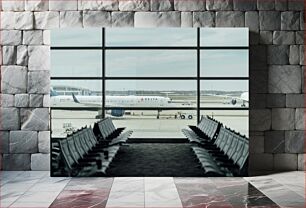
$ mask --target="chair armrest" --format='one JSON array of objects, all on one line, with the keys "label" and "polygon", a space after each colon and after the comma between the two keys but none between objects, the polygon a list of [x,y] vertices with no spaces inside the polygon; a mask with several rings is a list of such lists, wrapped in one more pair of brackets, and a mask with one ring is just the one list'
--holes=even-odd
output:
[{"label": "chair armrest", "polygon": [[219,156],[214,159],[218,162],[226,163],[229,163],[231,161],[225,156]]},{"label": "chair armrest", "polygon": [[89,166],[93,166],[96,165],[96,161],[80,161],[78,166],[81,167]]},{"label": "chair armrest", "polygon": [[60,152],[53,152],[50,154],[58,156],[60,155]]},{"label": "chair armrest", "polygon": [[215,159],[217,161],[224,162],[225,161],[229,161],[229,159],[226,155],[220,154],[212,154],[212,155]]},{"label": "chair armrest", "polygon": [[188,125],[188,126],[191,130],[198,129],[198,127],[193,125]]},{"label": "chair armrest", "polygon": [[220,162],[217,164],[223,167],[224,168],[228,168],[226,169],[231,168],[235,168],[236,167],[233,163],[229,162]]},{"label": "chair armrest", "polygon": [[55,151],[60,151],[60,147],[58,146],[56,147],[52,147],[52,150]]},{"label": "chair armrest", "polygon": [[90,157],[99,157],[101,154],[104,148],[102,147],[100,148],[96,148],[89,151],[85,157],[89,156]]},{"label": "chair armrest", "polygon": [[207,136],[202,132],[203,131],[196,126],[190,125],[189,125],[188,127],[196,134],[199,136],[203,137]]},{"label": "chair armrest", "polygon": [[211,150],[216,150],[219,148],[215,147],[217,146],[212,144],[206,143],[201,142],[202,145],[204,149]]},{"label": "chair armrest", "polygon": [[97,135],[96,137],[98,141],[103,139],[102,135]]},{"label": "chair armrest", "polygon": [[126,129],[126,127],[119,127],[121,128],[117,128],[116,131],[122,131]]},{"label": "chair armrest", "polygon": [[208,153],[212,155],[213,156],[217,156],[222,155],[219,150],[214,150],[208,149]]},{"label": "chair armrest", "polygon": [[[102,159],[100,158],[82,158],[82,159],[78,161],[80,162],[78,163],[83,164],[87,166],[90,165],[97,165],[98,167],[100,166],[101,168],[102,164]],[[86,165],[87,164],[89,165]]]},{"label": "chair armrest", "polygon": [[100,145],[108,145],[110,141],[111,140],[107,140],[103,139],[102,141],[101,139],[97,145],[99,146]]}]

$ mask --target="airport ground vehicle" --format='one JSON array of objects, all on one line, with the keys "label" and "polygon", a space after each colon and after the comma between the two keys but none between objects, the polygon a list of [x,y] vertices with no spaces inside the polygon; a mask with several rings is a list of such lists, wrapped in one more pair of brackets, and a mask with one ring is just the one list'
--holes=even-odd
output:
[{"label": "airport ground vehicle", "polygon": [[190,113],[186,113],[178,112],[179,118],[182,119],[190,119],[190,120],[194,118],[194,115]]}]

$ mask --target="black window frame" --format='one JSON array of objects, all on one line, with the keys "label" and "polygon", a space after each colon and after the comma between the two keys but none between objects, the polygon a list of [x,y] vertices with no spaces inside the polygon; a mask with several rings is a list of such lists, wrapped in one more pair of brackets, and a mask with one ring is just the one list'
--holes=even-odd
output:
[{"label": "black window frame", "polygon": [[[52,110],[97,110],[101,110],[102,114],[102,118],[105,118],[105,111],[113,108],[111,107],[106,107],[105,104],[106,89],[105,86],[106,81],[111,80],[182,80],[193,80],[197,82],[196,92],[197,96],[196,101],[196,107],[173,107],[169,108],[131,107],[125,107],[122,109],[129,110],[192,110],[196,111],[197,123],[199,123],[201,118],[200,114],[201,110],[249,110],[249,106],[247,107],[201,107],[201,80],[245,80],[249,82],[249,71],[247,77],[236,77],[238,76],[230,77],[209,77],[201,76],[201,66],[200,68],[201,60],[201,51],[206,50],[249,50],[249,46],[201,46],[200,43],[201,31],[198,26],[196,33],[196,46],[105,46],[105,31],[108,28],[101,28],[102,30],[101,36],[102,40],[102,46],[51,46],[51,50],[98,50],[102,51],[102,66],[101,64],[102,76],[100,77],[63,77],[51,76],[51,80],[101,80],[102,84],[102,99],[101,108],[97,107],[50,107],[51,112],[50,115],[50,119],[52,119]],[[197,72],[196,76],[186,77],[177,77],[173,76],[169,77],[135,77],[125,76],[121,77],[117,76],[106,76],[106,66],[105,53],[109,50],[192,50],[196,51],[196,62]]]}]

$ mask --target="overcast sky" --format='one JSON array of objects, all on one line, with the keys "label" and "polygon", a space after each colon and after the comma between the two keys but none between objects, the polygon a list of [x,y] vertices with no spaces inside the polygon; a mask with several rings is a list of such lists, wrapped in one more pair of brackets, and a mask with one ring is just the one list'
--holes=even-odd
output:
[{"label": "overcast sky", "polygon": [[[134,51],[130,50],[115,50],[106,52],[106,76],[176,76],[181,77],[196,76],[196,51],[190,50],[176,51],[172,50],[164,51],[157,50],[153,51],[147,50]],[[105,41],[107,46],[196,46],[196,29],[192,28],[185,29],[179,28],[156,28],[152,29],[120,28],[107,28]],[[77,51],[52,51],[51,58],[51,64],[52,76],[101,76],[101,68],[102,64],[101,51],[94,51],[81,50]],[[201,76],[248,76],[248,51],[244,50],[211,50],[209,51],[201,51]],[[245,28],[201,28],[201,46],[248,46],[248,30]],[[52,46],[101,46],[101,38],[102,34],[101,29],[61,29],[51,31],[51,40]],[[108,81],[106,84],[107,90],[161,90],[165,91],[180,90],[196,90],[196,81]],[[210,81],[208,82],[202,82],[201,90],[248,91],[248,81]],[[52,85],[59,84],[87,87],[92,90],[101,90],[101,85],[99,81],[52,81]]]}]

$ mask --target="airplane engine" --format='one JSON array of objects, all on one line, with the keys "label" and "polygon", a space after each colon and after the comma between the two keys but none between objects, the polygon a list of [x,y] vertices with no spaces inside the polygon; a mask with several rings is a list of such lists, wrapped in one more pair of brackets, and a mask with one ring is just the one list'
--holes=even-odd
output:
[{"label": "airplane engine", "polygon": [[122,117],[124,115],[125,111],[126,110],[120,109],[112,109],[111,111],[111,115],[115,117]]},{"label": "airplane engine", "polygon": [[236,105],[237,104],[237,100],[236,99],[232,99],[231,102],[232,105]]}]

